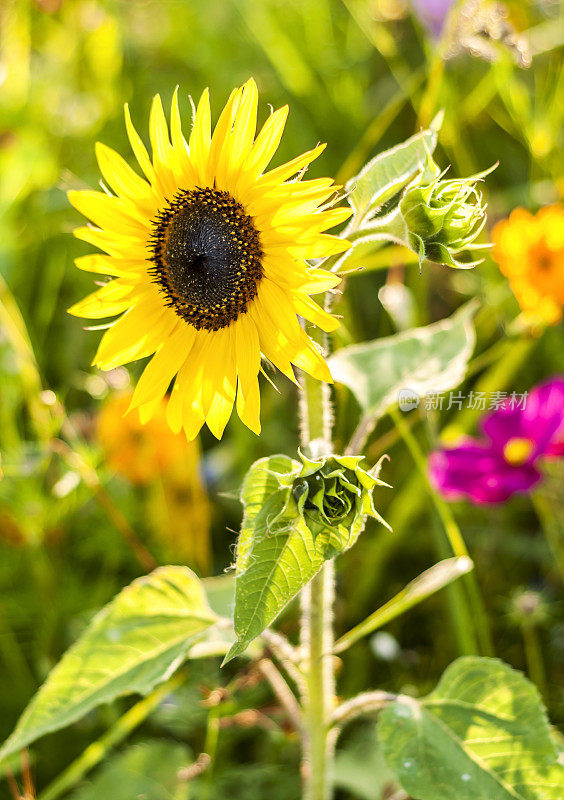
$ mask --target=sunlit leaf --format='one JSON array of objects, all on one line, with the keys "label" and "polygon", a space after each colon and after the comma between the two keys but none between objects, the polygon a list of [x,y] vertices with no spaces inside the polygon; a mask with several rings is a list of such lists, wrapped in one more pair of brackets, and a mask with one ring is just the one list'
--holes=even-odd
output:
[{"label": "sunlit leaf", "polygon": [[250,642],[268,626],[299,591],[321,568],[325,560],[322,551],[316,548],[313,536],[301,517],[297,517],[283,531],[272,532],[269,527],[270,520],[282,507],[284,499],[280,494],[280,487],[275,475],[277,471],[285,473],[300,466],[284,455],[262,459],[255,463],[247,475],[241,497],[245,510],[238,546],[236,564],[236,576],[235,629],[238,640],[227,655],[226,662],[244,652]]},{"label": "sunlit leaf", "polygon": [[564,768],[556,762],[556,754],[545,712],[536,688],[520,673],[496,659],[465,657],[457,660],[447,669],[434,691],[421,700],[401,696],[381,713],[379,735],[386,760],[407,793],[421,800],[558,800],[564,797]]},{"label": "sunlit leaf", "polygon": [[213,611],[219,615],[226,618],[232,618],[233,614],[235,586],[235,582],[234,575],[229,573],[202,579],[208,602]]},{"label": "sunlit leaf", "polygon": [[429,129],[419,132],[401,144],[379,154],[365,165],[361,172],[347,183],[348,199],[356,214],[362,217],[373,207],[380,206],[402,189],[424,164],[427,150],[432,153],[436,145],[437,135],[442,119],[442,115],[436,118]]},{"label": "sunlit leaf", "polygon": [[428,393],[439,393],[453,389],[463,380],[475,342],[475,333],[471,318],[473,307],[466,306],[451,317],[431,325],[410,330],[382,339],[346,347],[338,351],[328,360],[334,379],[348,387],[358,400],[364,413],[375,418],[385,413],[386,409],[398,401],[398,392],[406,389],[419,398]]},{"label": "sunlit leaf", "polygon": [[52,671],[21,717],[14,732],[0,750],[0,759],[24,747],[39,737],[68,725],[80,718],[99,704],[110,702],[119,696],[135,692],[145,694],[169,676],[204,638],[217,620],[207,603],[202,584],[190,569],[178,566],[159,568],[149,575],[138,579],[125,589],[103,610],[97,615],[86,631]]},{"label": "sunlit leaf", "polygon": [[445,559],[436,564],[418,576],[388,602],[346,633],[335,643],[334,652],[338,653],[345,650],[357,641],[375,631],[468,572],[473,568],[473,562],[467,557],[463,556]]}]

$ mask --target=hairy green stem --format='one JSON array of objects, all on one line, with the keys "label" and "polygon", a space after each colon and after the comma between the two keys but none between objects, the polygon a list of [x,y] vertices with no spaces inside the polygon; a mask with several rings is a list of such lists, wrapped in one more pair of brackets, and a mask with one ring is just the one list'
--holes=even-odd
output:
[{"label": "hairy green stem", "polygon": [[334,576],[333,561],[328,561],[323,568],[304,589],[301,596],[302,614],[301,637],[306,657],[307,692],[303,700],[303,754],[302,773],[304,784],[304,800],[328,800],[331,796],[333,750],[328,735],[335,694],[332,650],[332,610],[334,591]]},{"label": "hairy green stem", "polygon": [[347,723],[362,715],[374,714],[380,711],[388,704],[397,700],[398,695],[393,694],[383,691],[373,691],[369,692],[364,692],[342,703],[334,712],[332,718],[332,725],[340,728]]},{"label": "hairy green stem", "polygon": [[521,626],[527,666],[527,671],[530,679],[535,683],[545,702],[548,700],[548,692],[546,672],[544,663],[543,650],[539,638],[538,629],[534,624],[526,623]]},{"label": "hairy green stem", "polygon": [[[306,690],[302,698],[303,712],[303,752],[302,773],[304,785],[304,800],[329,800],[331,794],[334,739],[329,736],[330,721],[335,701],[334,673],[332,652],[333,640],[332,618],[334,594],[334,566],[332,561],[327,561],[322,569],[302,591],[301,596],[302,617],[301,622],[301,641],[304,654],[304,664],[306,679]],[[330,401],[329,386],[304,374],[303,391],[300,402],[301,430],[301,445],[309,455],[317,456],[331,453],[332,411]]]}]

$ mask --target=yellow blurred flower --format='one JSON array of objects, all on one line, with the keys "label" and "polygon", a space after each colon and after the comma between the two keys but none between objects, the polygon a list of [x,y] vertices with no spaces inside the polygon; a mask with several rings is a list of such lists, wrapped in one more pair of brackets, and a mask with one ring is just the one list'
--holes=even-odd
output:
[{"label": "yellow blurred flower", "polygon": [[180,560],[198,568],[204,572],[209,572],[211,561],[209,532],[210,524],[209,500],[200,473],[201,452],[199,440],[188,441],[183,433],[174,434],[166,420],[166,404],[164,400],[147,423],[142,425],[137,409],[127,413],[131,403],[131,393],[113,395],[101,408],[97,422],[97,433],[108,467],[134,484],[149,486],[147,515],[152,531],[162,547],[167,560]]},{"label": "yellow blurred flower", "polygon": [[173,433],[166,422],[164,402],[147,425],[142,425],[137,410],[127,414],[131,401],[131,394],[119,394],[111,397],[101,408],[98,416],[97,427],[98,439],[103,449],[108,467],[135,484],[147,484],[154,480],[190,454],[196,445],[189,444],[182,435]]},{"label": "yellow blurred flower", "polygon": [[551,205],[543,208],[535,215],[522,208],[515,209],[506,220],[499,222],[494,228],[492,234],[494,245],[492,253],[502,272],[506,276],[523,312],[523,318],[526,323],[532,325],[557,323],[562,317],[562,309],[564,305],[564,207],[560,205]]},{"label": "yellow blurred flower", "polygon": [[198,440],[194,440],[185,458],[177,462],[163,475],[162,480],[154,482],[150,488],[147,512],[151,528],[163,551],[164,560],[169,561],[181,561],[199,569],[202,574],[211,574],[210,515],[210,506],[208,497],[200,477],[200,449]]}]

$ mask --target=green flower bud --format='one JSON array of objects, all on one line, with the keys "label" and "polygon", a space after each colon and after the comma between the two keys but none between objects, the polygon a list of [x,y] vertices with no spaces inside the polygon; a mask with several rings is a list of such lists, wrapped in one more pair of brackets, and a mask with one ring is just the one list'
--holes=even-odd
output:
[{"label": "green flower bud", "polygon": [[495,167],[465,179],[444,179],[433,159],[428,155],[426,168],[406,189],[399,205],[401,216],[405,226],[405,238],[409,247],[418,254],[420,263],[425,259],[459,268],[471,268],[482,260],[472,260],[467,251],[490,247],[490,244],[473,244],[486,224],[486,206],[476,184]]},{"label": "green flower bud", "polygon": [[286,473],[275,473],[279,488],[268,521],[268,529],[273,534],[286,532],[299,516],[311,532],[315,546],[326,558],[330,558],[351,546],[363,530],[367,516],[372,516],[390,528],[376,510],[373,503],[372,491],[376,485],[388,485],[379,479],[381,460],[370,470],[361,466],[363,456],[340,456],[332,455],[311,460],[299,452],[302,463],[291,461],[294,468]]}]

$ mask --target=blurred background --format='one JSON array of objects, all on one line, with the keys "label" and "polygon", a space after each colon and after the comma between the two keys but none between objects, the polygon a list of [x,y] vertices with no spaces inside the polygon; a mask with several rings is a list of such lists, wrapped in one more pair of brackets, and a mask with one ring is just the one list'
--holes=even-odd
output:
[{"label": "blurred background", "polygon": [[[455,175],[468,175],[501,161],[486,183],[490,229],[519,205],[534,214],[543,206],[558,204],[564,191],[564,33],[562,6],[556,1],[470,2],[446,28],[443,23],[448,1],[417,0],[195,0],[1,0],[0,15],[0,740],[6,738],[32,694],[96,611],[122,587],[157,564],[186,562],[202,576],[222,575],[230,563],[242,511],[236,497],[247,467],[257,458],[277,451],[294,455],[297,442],[294,388],[277,377],[278,392],[262,382],[262,436],[258,439],[233,416],[221,443],[207,432],[189,446],[156,419],[148,430],[122,414],[140,365],[103,374],[89,367],[99,336],[65,311],[92,289],[92,276],[74,268],[73,259],[92,250],[70,234],[82,221],[66,200],[66,190],[98,186],[94,142],[100,140],[131,159],[123,119],[123,103],[129,102],[136,127],[144,136],[152,96],[159,91],[166,107],[177,84],[187,130],[191,103],[209,85],[216,117],[231,89],[253,75],[260,89],[262,120],[271,106],[290,104],[290,116],[277,158],[280,163],[324,140],[329,146],[309,174],[350,180],[370,157],[412,135],[444,108],[436,158]],[[208,662],[191,666],[185,684],[158,707],[72,796],[84,800],[105,793],[114,800],[131,800],[132,774],[154,776],[135,796],[183,798],[166,780],[205,748],[215,747],[216,761],[195,785],[190,797],[290,798],[299,796],[299,743],[267,688],[249,672],[220,716],[209,714],[209,693],[233,679]],[[376,338],[444,318],[473,296],[479,298],[477,347],[464,390],[522,392],[564,370],[561,324],[525,324],[509,282],[492,257],[468,273],[428,264],[422,269],[397,251],[349,281],[336,311],[344,316],[335,346]],[[496,655],[536,679],[555,723],[564,723],[564,617],[562,583],[545,531],[563,535],[562,482],[557,473],[543,484],[545,504],[520,495],[499,506],[475,507],[462,501],[452,507],[474,561],[492,627]],[[383,420],[370,440],[369,461],[389,453],[384,478],[395,488],[378,492],[377,505],[395,533],[370,523],[355,549],[340,560],[336,626],[342,634],[447,552],[426,485],[390,421]],[[371,686],[425,694],[461,649],[449,616],[449,591],[438,594],[344,654],[338,690],[344,697]],[[95,711],[70,729],[41,740],[33,749],[33,779],[40,792],[135,702],[127,700]],[[376,746],[371,722],[346,729],[337,764],[340,798],[385,798],[387,775]],[[425,452],[437,443],[427,435],[474,433],[480,412],[443,410],[422,428],[417,414],[409,420]],[[359,409],[347,390],[339,387],[336,444],[343,447],[355,425]],[[293,607],[279,621],[285,634],[296,636],[297,620]],[[230,588],[219,580],[214,586],[221,603]],[[7,784],[2,784],[0,798],[12,797]]]}]

